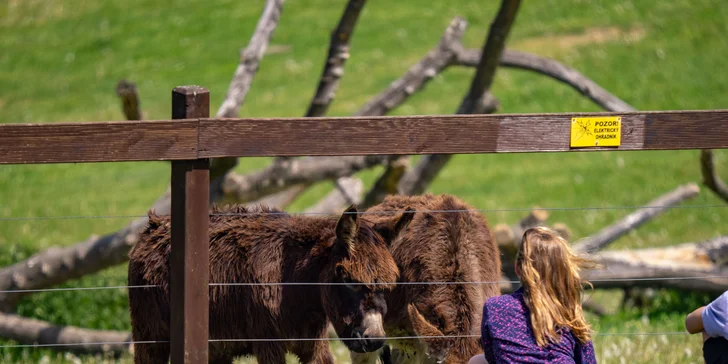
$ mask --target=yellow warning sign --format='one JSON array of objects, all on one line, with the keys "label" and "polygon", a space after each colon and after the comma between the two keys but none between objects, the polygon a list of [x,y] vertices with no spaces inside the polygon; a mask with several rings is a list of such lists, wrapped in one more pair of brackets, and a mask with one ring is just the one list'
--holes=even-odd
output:
[{"label": "yellow warning sign", "polygon": [[621,117],[615,116],[611,117],[582,117],[572,118],[571,126],[570,147],[602,147],[619,146],[621,139]]}]

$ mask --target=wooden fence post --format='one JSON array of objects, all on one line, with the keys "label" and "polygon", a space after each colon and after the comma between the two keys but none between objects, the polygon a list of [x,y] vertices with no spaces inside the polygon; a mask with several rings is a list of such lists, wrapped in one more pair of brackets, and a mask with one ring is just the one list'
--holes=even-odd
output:
[{"label": "wooden fence post", "polygon": [[[170,347],[172,364],[208,363],[209,315],[208,311],[209,289],[209,237],[208,233],[209,217],[208,211],[209,197],[209,159],[204,159],[172,161],[171,186],[171,266],[170,270],[171,340]],[[205,118],[209,117],[209,91],[199,86],[183,86],[174,88],[172,95],[172,119]]]}]

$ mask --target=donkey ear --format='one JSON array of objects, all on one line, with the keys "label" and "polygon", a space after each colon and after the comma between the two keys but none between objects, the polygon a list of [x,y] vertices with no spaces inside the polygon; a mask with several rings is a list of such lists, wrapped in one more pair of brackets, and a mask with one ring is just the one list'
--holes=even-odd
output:
[{"label": "donkey ear", "polygon": [[359,222],[358,211],[355,204],[353,204],[340,216],[336,229],[336,236],[338,241],[342,244],[344,244],[345,251],[348,253],[352,251],[354,247],[354,242],[359,230]]},{"label": "donkey ear", "polygon": [[407,307],[408,313],[409,318],[416,335],[418,336],[433,337],[437,337],[444,336],[442,332],[436,327],[425,319],[419,311],[414,305],[410,303]]},{"label": "donkey ear", "polygon": [[408,206],[401,215],[395,224],[393,230],[393,236],[395,237],[403,230],[408,226],[413,219],[415,214],[415,210]]},{"label": "donkey ear", "polygon": [[392,243],[399,233],[407,227],[414,217],[416,211],[409,207],[407,207],[398,217],[395,221],[389,221],[378,223],[373,227],[383,238],[387,244]]}]

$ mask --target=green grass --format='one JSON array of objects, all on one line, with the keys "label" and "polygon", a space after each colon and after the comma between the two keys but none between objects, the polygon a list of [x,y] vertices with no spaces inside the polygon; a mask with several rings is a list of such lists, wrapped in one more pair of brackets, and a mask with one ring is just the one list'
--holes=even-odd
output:
[{"label": "green grass", "polygon": [[[83,0],[1,0],[0,11],[0,123],[123,120],[114,86],[121,77],[137,83],[145,119],[169,118],[171,89],[176,85],[199,84],[211,89],[213,110],[221,103],[238,58],[238,49],[247,43],[262,8],[263,0],[179,1],[172,3],[128,0],[91,1]],[[728,9],[718,0],[550,1],[524,2],[508,46],[551,56],[577,69],[640,110],[725,108],[728,104],[728,74],[724,72],[728,48],[726,41]],[[697,151],[486,155],[457,155],[433,184],[430,191],[454,193],[480,209],[544,207],[631,206],[643,204],[681,184],[700,181]],[[498,3],[457,0],[423,2],[369,0],[352,41],[352,52],[331,115],[348,115],[389,84],[435,45],[452,16],[463,15],[470,24],[464,42],[471,47],[480,47]],[[142,215],[167,185],[169,169],[165,162],[4,166],[0,175],[0,217]],[[342,0],[288,1],[272,43],[291,47],[285,52],[266,55],[240,115],[245,116],[299,116],[304,112],[315,89],[327,48],[329,35],[343,8]],[[125,225],[129,218],[92,219],[0,220],[0,265],[12,264],[51,246],[66,246]],[[91,292],[55,292],[32,296],[21,303],[19,313],[63,324],[110,329],[130,329],[124,290]],[[685,206],[717,205],[721,207],[674,209],[618,241],[611,249],[668,245],[724,235],[728,211],[707,189]],[[597,107],[566,86],[529,72],[500,69],[493,89],[505,112],[598,111]],[[601,363],[700,362],[699,337],[603,337],[594,339]],[[684,314],[711,297],[692,295],[676,306],[675,292],[661,291],[658,301],[644,311],[622,310],[611,316],[591,321],[600,332],[653,331],[681,331]],[[392,114],[452,114],[469,85],[472,69],[450,69]],[[625,210],[553,211],[550,220],[568,223],[578,240],[630,212]],[[75,358],[42,350],[0,349],[0,361],[36,362],[42,360],[74,362]],[[124,285],[126,271],[123,265],[64,286]],[[331,184],[322,182],[291,208],[297,212],[327,192]],[[485,213],[492,224],[513,222],[524,212],[493,211]],[[239,172],[264,166],[268,159],[242,159]],[[600,40],[585,35],[602,32],[617,35]],[[377,173],[370,171],[360,174],[369,185]],[[718,152],[718,166],[726,165],[726,154]]]}]

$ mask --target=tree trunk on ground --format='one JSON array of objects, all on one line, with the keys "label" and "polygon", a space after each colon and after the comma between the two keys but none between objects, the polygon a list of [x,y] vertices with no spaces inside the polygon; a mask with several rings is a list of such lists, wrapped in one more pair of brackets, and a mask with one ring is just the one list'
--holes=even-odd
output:
[{"label": "tree trunk on ground", "polygon": [[624,218],[616,223],[603,229],[597,233],[586,238],[574,246],[574,251],[584,253],[593,253],[602,249],[620,237],[666,211],[671,207],[680,203],[687,199],[694,198],[699,192],[699,187],[695,184],[691,183],[677,188],[677,189],[658,198],[650,202],[644,207],[628,215]]},{"label": "tree trunk on ground", "polygon": [[[17,315],[0,313],[0,337],[10,339],[25,345],[59,345],[51,348],[90,354],[100,354],[107,353],[118,355],[129,351],[131,338],[131,334],[127,332],[85,329],[69,326],[56,326],[44,321],[22,317]],[[93,343],[109,343],[102,345],[98,345]]]}]

